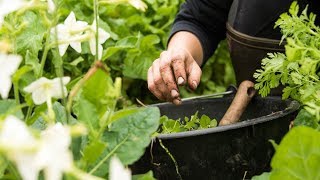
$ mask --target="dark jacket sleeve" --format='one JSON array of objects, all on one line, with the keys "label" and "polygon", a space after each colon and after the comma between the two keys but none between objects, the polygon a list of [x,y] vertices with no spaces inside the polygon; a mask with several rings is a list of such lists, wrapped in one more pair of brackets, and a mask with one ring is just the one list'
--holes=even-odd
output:
[{"label": "dark jacket sleeve", "polygon": [[219,42],[225,38],[226,28],[225,28],[229,10],[233,0],[186,0],[186,2],[182,4],[180,10],[175,19],[169,39],[177,32],[182,31],[188,31],[196,35],[200,41],[203,49],[204,55],[204,61],[206,61],[213,53],[217,46]]}]

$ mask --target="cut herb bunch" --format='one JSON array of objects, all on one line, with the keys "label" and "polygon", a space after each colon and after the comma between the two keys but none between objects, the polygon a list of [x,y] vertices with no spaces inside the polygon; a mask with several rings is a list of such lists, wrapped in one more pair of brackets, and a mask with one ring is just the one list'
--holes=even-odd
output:
[{"label": "cut herb bunch", "polygon": [[158,133],[164,134],[182,132],[194,130],[211,128],[217,126],[217,121],[216,119],[212,119],[209,117],[205,115],[203,115],[199,118],[198,114],[198,110],[196,113],[189,118],[190,117],[185,117],[184,120],[178,119],[177,120],[171,119],[166,116],[161,116],[160,121],[160,127],[158,131]]},{"label": "cut herb bunch", "polygon": [[262,69],[257,70],[254,76],[257,82],[255,86],[259,91],[262,96],[267,96],[272,88],[277,88],[280,84],[285,86],[283,93],[283,99],[291,98],[300,102],[305,110],[312,115],[315,122],[319,124],[320,116],[320,85],[319,78],[320,56],[320,29],[315,23],[316,15],[312,13],[308,15],[307,10],[307,6],[300,14],[297,2],[293,2],[289,10],[289,13],[283,13],[278,21],[276,21],[275,26],[280,28],[283,35],[282,40],[286,40],[285,50],[285,54],[281,53],[269,53],[267,58],[262,60]]}]

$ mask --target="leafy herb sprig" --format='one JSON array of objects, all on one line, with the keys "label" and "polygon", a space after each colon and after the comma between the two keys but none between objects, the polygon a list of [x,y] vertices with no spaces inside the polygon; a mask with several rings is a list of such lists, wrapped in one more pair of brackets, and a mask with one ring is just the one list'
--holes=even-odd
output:
[{"label": "leafy herb sprig", "polygon": [[202,115],[199,119],[198,112],[198,110],[196,113],[189,118],[190,117],[185,117],[184,120],[179,119],[181,118],[175,120],[171,119],[166,116],[161,116],[160,121],[160,127],[158,131],[159,133],[164,134],[182,132],[194,130],[212,128],[217,126],[217,121],[216,119],[212,119],[206,115]]},{"label": "leafy herb sprig", "polygon": [[272,88],[277,88],[280,84],[285,86],[283,93],[283,99],[292,98],[300,102],[308,113],[314,116],[318,123],[320,119],[320,85],[319,78],[320,56],[320,29],[315,23],[316,15],[312,13],[308,14],[307,12],[308,6],[299,14],[299,7],[297,2],[293,2],[289,9],[289,13],[283,13],[275,24],[275,27],[279,27],[283,35],[282,40],[286,40],[285,50],[285,54],[281,53],[269,53],[267,58],[262,60],[262,68],[256,71],[254,75],[257,82],[255,86],[259,91],[262,96],[267,96]]}]

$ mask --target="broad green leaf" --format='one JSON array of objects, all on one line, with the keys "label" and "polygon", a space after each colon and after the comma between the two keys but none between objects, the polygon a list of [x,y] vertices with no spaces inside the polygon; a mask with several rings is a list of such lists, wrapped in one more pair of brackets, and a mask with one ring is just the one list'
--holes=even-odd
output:
[{"label": "broad green leaf", "polygon": [[16,43],[17,52],[21,54],[27,53],[27,49],[33,56],[37,56],[39,51],[43,48],[43,44],[42,44],[44,37],[44,33],[45,33],[47,29],[43,24],[40,15],[37,14],[31,11],[27,11],[29,12],[26,12],[22,18],[22,19],[27,25],[20,35],[19,34],[16,38]]},{"label": "broad green leaf", "polygon": [[83,152],[83,156],[84,160],[85,160],[89,163],[93,163],[100,157],[107,145],[106,144],[106,143],[97,140],[95,141],[94,141],[90,144],[86,146]]},{"label": "broad green leaf", "polygon": [[73,108],[73,109],[78,121],[84,123],[87,127],[89,131],[89,133],[95,136],[99,127],[99,118],[96,107],[89,101],[83,97],[80,96],[80,97],[76,102]]},{"label": "broad green leaf", "polygon": [[160,39],[159,36],[155,35],[148,35],[144,37],[141,40],[140,48],[143,50],[150,49],[152,48],[152,45],[156,45],[156,44],[160,43]]},{"label": "broad green leaf", "polygon": [[316,129],[320,126],[319,125],[317,121],[315,116],[314,116],[304,109],[301,109],[298,114],[294,121],[294,126],[306,126]]},{"label": "broad green leaf", "polygon": [[127,56],[124,61],[124,67],[123,72],[124,76],[132,78],[134,78],[146,80],[147,76],[147,72],[153,61],[159,57],[161,51],[156,48],[155,45],[157,45],[160,41],[159,37],[155,35],[150,35],[143,37],[141,40],[139,49],[133,49],[129,50]]},{"label": "broad green leaf", "polygon": [[128,49],[133,48],[135,47],[138,40],[138,37],[134,36],[128,36],[118,41],[114,46],[110,47],[107,48],[104,55],[102,59],[106,59],[113,55],[119,51]]},{"label": "broad green leaf", "polygon": [[16,100],[10,99],[6,100],[0,100],[0,115],[9,115],[6,113],[13,113],[13,115],[20,119],[23,119],[24,117],[24,116],[21,110],[17,105],[15,101]]},{"label": "broad green leaf", "polygon": [[57,122],[61,122],[63,124],[67,124],[72,125],[76,124],[77,120],[72,116],[69,114],[68,116],[65,108],[61,103],[60,104],[57,100],[53,105],[53,109],[55,113],[56,120]]},{"label": "broad green leaf", "polygon": [[131,115],[140,111],[138,108],[130,108],[126,109],[120,110],[114,113],[111,118],[111,123],[115,121],[125,117]]},{"label": "broad green leaf", "polygon": [[134,175],[132,176],[132,180],[155,180],[154,176],[153,178],[153,173],[154,172],[150,171],[145,174]]},{"label": "broad green leaf", "polygon": [[271,173],[267,172],[263,173],[261,175],[252,177],[252,180],[269,180],[270,178]]},{"label": "broad green leaf", "polygon": [[[146,147],[150,144],[151,139],[151,135],[156,131],[159,125],[159,121],[160,115],[159,109],[155,107],[149,108],[141,108],[136,112],[130,114],[123,111],[127,115],[120,118],[113,122],[108,131],[104,133],[103,141],[109,143],[103,154],[99,160],[101,160],[106,157],[110,157],[115,154],[121,161],[125,165],[131,164],[137,160],[142,156],[144,152]],[[107,174],[108,166],[110,159],[107,159],[99,169],[94,174],[102,176]]]},{"label": "broad green leaf", "polygon": [[292,180],[319,179],[320,177],[320,173],[319,169],[320,165],[320,145],[319,141],[320,137],[320,132],[308,127],[299,126],[301,127],[296,127],[289,131],[289,132],[282,140],[276,151],[271,163],[272,171],[270,179]]},{"label": "broad green leaf", "polygon": [[85,83],[82,89],[82,97],[89,101],[92,105],[94,105],[98,114],[96,115],[102,116],[103,113],[108,109],[113,109],[115,105],[116,100],[119,96],[121,90],[114,87],[113,82],[109,74],[100,69],[98,69]]}]

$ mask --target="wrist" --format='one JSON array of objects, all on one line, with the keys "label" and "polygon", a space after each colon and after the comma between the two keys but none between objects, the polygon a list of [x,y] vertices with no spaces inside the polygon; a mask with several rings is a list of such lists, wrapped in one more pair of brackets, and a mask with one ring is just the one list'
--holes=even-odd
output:
[{"label": "wrist", "polygon": [[199,66],[201,66],[203,62],[203,50],[201,44],[199,40],[195,35],[190,32],[184,31],[180,31],[173,35],[173,36],[168,44],[168,51],[179,51],[183,50],[195,60]]}]

